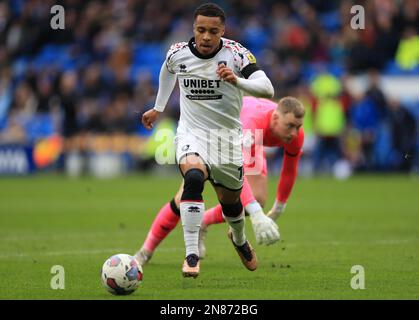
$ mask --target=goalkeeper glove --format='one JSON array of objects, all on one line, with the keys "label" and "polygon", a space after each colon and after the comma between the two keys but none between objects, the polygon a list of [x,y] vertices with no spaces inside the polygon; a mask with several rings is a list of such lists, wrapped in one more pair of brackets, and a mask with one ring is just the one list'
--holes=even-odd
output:
[{"label": "goalkeeper glove", "polygon": [[256,238],[257,244],[264,244],[269,245],[274,243],[280,239],[280,235],[277,224],[270,218],[265,215],[262,210],[249,216],[251,220],[252,225]]}]

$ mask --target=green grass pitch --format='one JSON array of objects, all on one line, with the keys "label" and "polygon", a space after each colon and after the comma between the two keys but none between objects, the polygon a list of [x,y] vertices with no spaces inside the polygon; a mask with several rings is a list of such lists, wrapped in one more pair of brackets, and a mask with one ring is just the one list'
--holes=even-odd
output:
[{"label": "green grass pitch", "polygon": [[[269,247],[256,245],[250,222],[246,224],[247,233],[255,248],[259,259],[259,269],[254,272],[247,271],[242,265],[226,235],[227,225],[223,224],[210,227],[207,239],[207,258],[201,262],[201,275],[196,279],[184,279],[180,273],[184,254],[184,246],[181,228],[177,227],[161,245],[150,263],[145,266],[142,286],[131,296],[115,297],[105,291],[100,282],[99,273],[104,260],[115,253],[134,253],[140,246],[157,211],[175,194],[180,176],[164,177],[134,175],[110,180],[98,180],[91,178],[74,179],[58,176],[41,176],[0,179],[0,299],[261,299],[419,299],[419,179],[400,176],[358,176],[345,181],[337,181],[330,178],[298,179],[286,211],[279,221],[282,241]],[[50,284],[53,275],[50,268],[55,265],[62,265],[65,271],[65,290],[52,290]],[[365,273],[365,289],[351,289],[351,268],[355,265],[363,265]],[[208,183],[204,195],[207,207],[216,204],[214,192]],[[273,201],[276,179],[270,180],[269,208]]]}]

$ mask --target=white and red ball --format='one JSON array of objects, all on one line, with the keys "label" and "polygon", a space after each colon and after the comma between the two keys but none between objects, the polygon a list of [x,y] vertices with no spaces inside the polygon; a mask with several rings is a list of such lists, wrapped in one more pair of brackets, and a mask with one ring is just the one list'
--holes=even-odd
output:
[{"label": "white and red ball", "polygon": [[101,275],[102,285],[111,293],[115,295],[127,295],[133,293],[138,288],[142,281],[143,275],[143,271],[141,265],[138,264],[134,257],[127,254],[116,254],[107,259],[102,266]]}]

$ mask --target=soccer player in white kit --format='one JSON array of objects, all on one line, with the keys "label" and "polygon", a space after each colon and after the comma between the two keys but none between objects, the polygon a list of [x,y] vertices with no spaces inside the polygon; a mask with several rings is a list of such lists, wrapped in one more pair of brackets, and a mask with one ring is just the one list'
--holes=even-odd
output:
[{"label": "soccer player in white kit", "polygon": [[224,220],[230,225],[228,235],[246,268],[252,271],[257,268],[257,257],[244,232],[244,212],[240,197],[243,181],[242,131],[240,119],[243,91],[250,96],[272,98],[274,94],[273,86],[264,72],[257,67],[255,57],[239,43],[222,37],[225,30],[225,15],[222,9],[215,4],[207,3],[197,8],[194,14],[194,22],[193,26],[194,36],[189,42],[178,43],[171,46],[160,71],[158,92],[154,108],[143,114],[142,122],[149,130],[158,116],[164,110],[177,79],[180,87],[180,117],[175,140],[176,148],[176,159],[184,179],[184,188],[181,199],[180,208],[186,251],[186,256],[182,269],[183,277],[197,277],[200,269],[198,245],[200,224],[205,210],[202,195],[205,181],[210,179],[222,208]]}]

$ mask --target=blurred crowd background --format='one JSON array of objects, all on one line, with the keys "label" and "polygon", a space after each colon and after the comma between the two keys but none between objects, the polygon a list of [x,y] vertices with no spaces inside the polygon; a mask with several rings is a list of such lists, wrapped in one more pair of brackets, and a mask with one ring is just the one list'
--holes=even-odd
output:
[{"label": "blurred crowd background", "polygon": [[[225,10],[227,16],[225,37],[239,41],[256,56],[258,65],[268,74],[275,87],[276,99],[290,94],[301,99],[308,110],[304,125],[307,138],[301,172],[308,175],[324,172],[394,172],[419,172],[419,129],[419,0],[324,1],[320,0],[226,0],[215,2]],[[133,159],[131,168],[148,169],[156,145],[152,133],[142,127],[139,120],[142,113],[153,106],[158,87],[158,73],[171,43],[189,40],[192,35],[193,11],[203,1],[124,0],[68,1],[34,0],[0,1],[0,146],[29,146],[52,137],[59,147],[61,168],[71,166],[73,156],[112,151],[129,154]],[[175,88],[165,113],[164,126],[175,127],[179,114],[178,88]],[[65,30],[53,30],[50,25],[52,5],[61,4],[65,10]],[[365,29],[351,29],[352,5],[362,5],[365,10]],[[49,150],[54,153],[51,143],[38,148],[38,163],[48,165]]]}]

